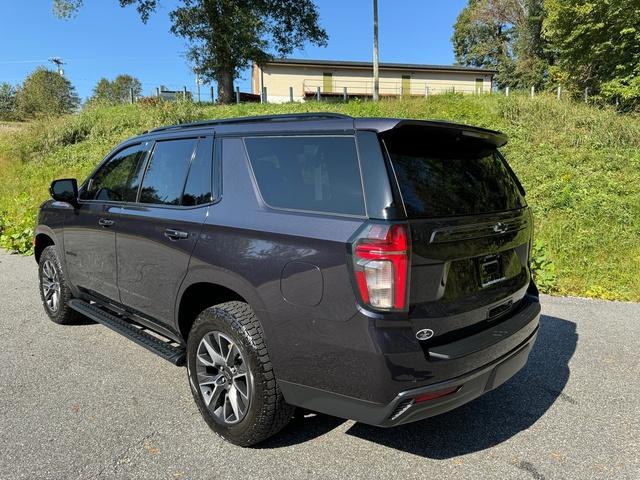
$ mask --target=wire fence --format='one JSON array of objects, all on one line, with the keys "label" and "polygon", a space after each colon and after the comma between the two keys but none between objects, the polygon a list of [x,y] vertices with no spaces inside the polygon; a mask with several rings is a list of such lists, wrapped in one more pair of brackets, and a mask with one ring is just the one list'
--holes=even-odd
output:
[{"label": "wire fence", "polygon": [[[275,103],[296,102],[312,100],[319,101],[348,101],[355,98],[364,99],[371,99],[373,95],[373,86],[368,82],[348,81],[334,82],[330,85],[323,80],[303,80],[302,94],[294,95],[295,90],[293,86],[288,87],[288,95],[271,95],[267,86],[263,87],[261,93],[242,92],[238,86],[234,91],[233,98],[236,103]],[[558,100],[565,99],[576,99],[575,92],[566,92],[561,85],[552,89],[538,90],[534,85],[528,89],[506,87],[499,90],[494,84],[488,89],[484,84],[472,86],[461,84],[430,84],[426,82],[413,82],[409,84],[381,81],[380,86],[380,96],[393,98],[422,97],[428,97],[432,95],[452,94],[467,95],[503,95],[507,97],[514,95],[527,96],[533,99],[541,94],[554,95]],[[164,86],[157,87],[151,96],[159,100],[168,101],[186,100],[201,103],[215,103],[219,101],[214,86],[190,89],[186,87],[171,89]],[[581,96],[581,100],[588,104],[593,97],[587,87]],[[131,104],[149,96],[135,96],[131,89],[129,98]],[[618,100],[614,103],[618,106]]]}]

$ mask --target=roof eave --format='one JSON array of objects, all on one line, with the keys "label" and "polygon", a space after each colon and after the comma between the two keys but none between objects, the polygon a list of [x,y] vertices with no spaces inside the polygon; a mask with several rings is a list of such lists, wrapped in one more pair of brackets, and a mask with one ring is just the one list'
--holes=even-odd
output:
[{"label": "roof eave", "polygon": [[[347,68],[358,69],[370,69],[373,67],[372,62],[348,61],[312,60],[300,59],[274,59],[264,63],[265,66],[275,65],[276,66],[296,66],[319,67]],[[479,73],[495,75],[498,71],[481,67],[475,67],[452,65],[403,64],[401,63],[383,63],[379,63],[379,68],[383,69],[402,70],[414,70],[450,72],[460,72]]]}]

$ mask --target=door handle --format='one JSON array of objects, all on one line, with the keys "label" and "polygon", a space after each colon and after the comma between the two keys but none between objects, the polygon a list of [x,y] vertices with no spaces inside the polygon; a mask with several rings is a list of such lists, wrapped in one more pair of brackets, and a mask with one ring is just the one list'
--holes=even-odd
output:
[{"label": "door handle", "polygon": [[170,240],[174,240],[187,239],[189,235],[188,233],[183,231],[172,229],[166,229],[164,233],[165,237],[169,238]]},{"label": "door handle", "polygon": [[108,227],[113,226],[115,222],[113,220],[102,218],[100,218],[98,222],[99,225],[103,227]]}]

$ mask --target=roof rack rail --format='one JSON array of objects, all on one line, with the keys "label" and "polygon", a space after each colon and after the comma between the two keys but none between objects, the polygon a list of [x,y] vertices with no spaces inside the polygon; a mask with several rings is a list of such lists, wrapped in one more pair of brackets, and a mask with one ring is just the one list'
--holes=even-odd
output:
[{"label": "roof rack rail", "polygon": [[316,113],[280,114],[242,117],[228,118],[201,121],[162,127],[157,128],[150,130],[144,133],[152,133],[176,129],[190,128],[219,125],[233,124],[237,123],[270,122],[297,120],[312,120],[335,119],[351,119],[352,117],[343,114],[318,112]]}]

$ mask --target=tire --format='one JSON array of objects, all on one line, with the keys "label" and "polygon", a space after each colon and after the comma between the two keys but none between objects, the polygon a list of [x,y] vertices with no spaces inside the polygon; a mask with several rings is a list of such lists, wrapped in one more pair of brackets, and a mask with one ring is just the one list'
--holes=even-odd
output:
[{"label": "tire", "polygon": [[187,343],[187,367],[190,386],[196,403],[206,422],[215,433],[231,443],[241,446],[250,446],[258,443],[277,433],[291,421],[295,408],[286,404],[275,379],[272,366],[263,337],[262,327],[250,306],[244,302],[232,301],[208,308],[201,313],[192,326]]},{"label": "tire", "polygon": [[76,323],[82,319],[81,315],[69,307],[68,303],[73,297],[67,281],[55,246],[48,246],[42,251],[39,261],[38,274],[39,272],[39,288],[41,297],[45,311],[49,317],[54,323],[66,325]]}]

